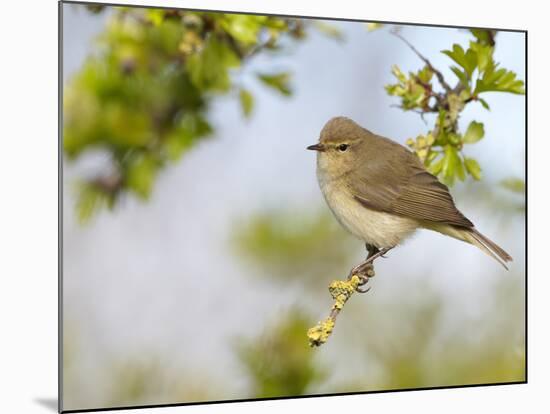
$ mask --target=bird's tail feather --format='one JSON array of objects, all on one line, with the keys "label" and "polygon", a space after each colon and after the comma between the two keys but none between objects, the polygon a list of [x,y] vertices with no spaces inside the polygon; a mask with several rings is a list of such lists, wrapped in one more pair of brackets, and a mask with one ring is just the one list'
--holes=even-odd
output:
[{"label": "bird's tail feather", "polygon": [[494,242],[482,234],[474,228],[471,231],[474,238],[479,242],[485,245],[489,248],[496,254],[505,262],[508,262],[513,260],[511,256],[503,249]]},{"label": "bird's tail feather", "polygon": [[432,227],[432,229],[458,239],[469,243],[477,247],[500,263],[504,268],[508,270],[506,263],[513,260],[511,256],[504,250],[494,242],[482,234],[475,228],[461,228],[459,227],[446,225],[441,227]]}]

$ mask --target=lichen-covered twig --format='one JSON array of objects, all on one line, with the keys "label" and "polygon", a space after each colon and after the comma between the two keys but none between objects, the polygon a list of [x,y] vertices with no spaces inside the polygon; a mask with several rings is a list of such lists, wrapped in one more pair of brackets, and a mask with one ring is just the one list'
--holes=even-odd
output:
[{"label": "lichen-covered twig", "polygon": [[346,281],[338,280],[332,282],[329,287],[329,291],[335,301],[331,309],[329,317],[323,321],[319,322],[315,327],[309,329],[307,334],[310,346],[314,347],[319,346],[326,342],[331,334],[334,327],[336,318],[349,298],[357,291],[361,283],[361,278],[355,274]]},{"label": "lichen-covered twig", "polygon": [[366,293],[370,289],[361,289],[361,287],[367,283],[369,279],[375,276],[373,261],[379,257],[383,257],[392,247],[380,249],[373,246],[367,245],[368,257],[361,263],[351,269],[347,280],[337,280],[332,282],[329,286],[329,292],[335,301],[331,309],[330,315],[327,318],[308,330],[307,334],[309,341],[309,346],[314,347],[319,346],[326,342],[334,329],[336,318],[348,300],[355,292]]}]

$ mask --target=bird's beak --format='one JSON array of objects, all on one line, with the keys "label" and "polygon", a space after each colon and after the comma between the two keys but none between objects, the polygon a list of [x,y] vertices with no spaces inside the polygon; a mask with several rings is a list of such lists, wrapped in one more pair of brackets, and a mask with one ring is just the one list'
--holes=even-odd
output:
[{"label": "bird's beak", "polygon": [[327,149],[323,145],[319,143],[317,144],[311,145],[306,148],[309,150],[311,150],[323,152]]}]

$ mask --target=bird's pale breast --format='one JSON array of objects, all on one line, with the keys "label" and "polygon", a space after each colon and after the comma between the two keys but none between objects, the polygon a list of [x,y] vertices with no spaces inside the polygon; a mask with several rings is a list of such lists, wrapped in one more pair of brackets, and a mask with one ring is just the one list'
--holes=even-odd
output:
[{"label": "bird's pale breast", "polygon": [[391,214],[377,211],[366,208],[353,198],[353,195],[342,180],[327,180],[324,174],[318,169],[318,178],[321,189],[327,203],[340,224],[355,236],[369,244],[373,245],[380,248],[385,247],[392,247],[398,244],[403,240],[413,234],[418,227],[418,223],[412,219]]}]

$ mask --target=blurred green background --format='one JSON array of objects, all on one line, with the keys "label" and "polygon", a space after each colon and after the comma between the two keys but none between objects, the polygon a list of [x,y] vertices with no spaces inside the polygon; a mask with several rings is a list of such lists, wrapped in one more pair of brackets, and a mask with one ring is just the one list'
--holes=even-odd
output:
[{"label": "blurred green background", "polygon": [[[459,122],[466,127],[473,117],[485,123],[485,139],[466,149],[484,169],[481,181],[465,180],[451,189],[460,209],[514,257],[509,273],[471,246],[424,231],[378,263],[370,294],[355,296],[346,306],[328,343],[319,349],[309,349],[305,332],[329,310],[328,282],[344,276],[365,254],[363,245],[340,229],[325,205],[316,182],[314,157],[304,147],[315,142],[324,123],[332,116],[345,115],[376,132],[404,143],[429,128],[419,116],[390,107],[396,103],[383,88],[392,81],[391,65],[415,72],[423,65],[407,47],[383,28],[371,32],[366,24],[163,10],[64,5],[64,129],[63,200],[64,298],[63,409],[74,409],[518,381],[525,380],[525,319],[524,97],[490,93],[490,113],[478,103],[467,106]],[[472,39],[467,30],[402,26],[400,32],[451,79],[450,60],[439,51]],[[495,58],[525,79],[523,34],[503,32],[496,36]]]}]

